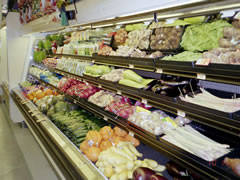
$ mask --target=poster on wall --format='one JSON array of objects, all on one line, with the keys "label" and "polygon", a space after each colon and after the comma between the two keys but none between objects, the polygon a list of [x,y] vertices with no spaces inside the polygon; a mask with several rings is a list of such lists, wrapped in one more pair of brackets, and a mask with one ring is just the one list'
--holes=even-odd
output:
[{"label": "poster on wall", "polygon": [[55,12],[57,8],[56,3],[57,3],[56,0],[18,0],[18,10],[20,14],[20,20],[21,24],[24,24],[41,17],[45,15],[51,14],[51,13]]}]

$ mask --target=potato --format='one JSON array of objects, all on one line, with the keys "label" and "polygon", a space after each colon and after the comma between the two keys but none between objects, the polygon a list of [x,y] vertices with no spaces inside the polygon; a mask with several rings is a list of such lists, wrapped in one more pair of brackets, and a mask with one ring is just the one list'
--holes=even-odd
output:
[{"label": "potato", "polygon": [[227,48],[232,46],[232,44],[229,40],[224,38],[220,38],[219,41],[219,47]]}]

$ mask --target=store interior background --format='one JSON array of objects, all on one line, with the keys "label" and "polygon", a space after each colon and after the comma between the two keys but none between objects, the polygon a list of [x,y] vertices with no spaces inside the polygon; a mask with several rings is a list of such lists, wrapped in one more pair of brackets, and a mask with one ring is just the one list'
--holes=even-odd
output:
[{"label": "store interior background", "polygon": [[[28,63],[31,58],[31,51],[27,50],[32,46],[34,39],[38,37],[30,35],[38,30],[41,31],[60,26],[57,24],[47,24],[44,19],[38,21],[37,24],[30,23],[24,26],[20,24],[18,17],[19,17],[18,13],[14,13],[10,12],[6,19],[6,27],[1,28],[0,45],[0,83],[5,82],[9,85],[9,90],[18,85],[18,83],[26,79],[28,67]],[[169,6],[195,2],[196,1],[182,0],[167,0],[163,1],[155,0],[109,0],[81,0],[76,3],[78,12],[76,24],[93,22],[119,16],[137,13],[143,11],[161,8],[162,6],[164,8]],[[16,142],[25,160],[26,166],[28,167],[31,174],[31,178],[36,179],[56,179],[54,172],[49,168],[49,164],[37,144],[30,132],[27,128],[20,128],[19,124],[15,124],[24,121],[24,118],[17,109],[16,106],[10,98],[9,109],[5,109],[5,115],[9,118],[9,122],[4,122],[0,122],[0,128],[3,127],[0,131],[0,137],[2,138],[4,130],[10,128],[9,132],[9,136],[14,133]],[[7,144],[11,144],[5,140],[0,141],[1,149],[4,147],[3,141]],[[4,119],[1,110],[0,112],[0,120]],[[212,6],[217,3],[227,3],[222,1],[220,2],[213,2]],[[194,9],[199,9],[203,6],[198,6],[191,8]],[[1,163],[0,169],[7,165]],[[7,3],[6,0],[1,2],[3,5]],[[70,6],[66,9],[73,9],[73,6]],[[233,2],[239,2],[230,0],[228,3]],[[12,144],[16,144],[13,139]],[[0,154],[0,159],[4,157]],[[1,95],[4,93],[0,91]],[[10,166],[14,166],[11,163]],[[0,180],[1,179],[1,172],[0,175]],[[15,163],[18,164],[17,160]]]}]

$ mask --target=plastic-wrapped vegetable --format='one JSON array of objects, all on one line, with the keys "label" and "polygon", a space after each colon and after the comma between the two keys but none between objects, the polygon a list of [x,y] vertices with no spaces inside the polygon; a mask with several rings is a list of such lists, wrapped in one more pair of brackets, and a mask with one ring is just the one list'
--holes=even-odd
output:
[{"label": "plastic-wrapped vegetable", "polygon": [[167,60],[182,61],[195,61],[199,59],[200,57],[201,59],[202,54],[200,53],[196,53],[189,51],[185,51],[176,55],[172,55],[166,56],[163,58],[161,59],[163,60]]},{"label": "plastic-wrapped vegetable", "polygon": [[224,27],[231,27],[233,26],[226,21],[222,20],[218,20],[213,22],[209,23],[196,24],[188,26],[186,29],[184,34],[182,38],[181,45],[185,50],[192,51],[192,52],[199,51],[209,50],[218,47],[218,43],[219,39],[223,37],[223,31]]}]

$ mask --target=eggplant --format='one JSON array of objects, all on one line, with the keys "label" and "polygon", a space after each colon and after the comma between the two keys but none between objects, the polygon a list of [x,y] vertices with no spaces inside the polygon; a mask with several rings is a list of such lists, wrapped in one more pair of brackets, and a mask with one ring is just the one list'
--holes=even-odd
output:
[{"label": "eggplant", "polygon": [[168,174],[172,176],[177,178],[181,178],[182,176],[186,176],[186,169],[180,166],[174,162],[173,161],[169,161],[166,165],[167,170]]},{"label": "eggplant", "polygon": [[140,168],[135,169],[133,173],[133,180],[149,180],[151,176],[156,174],[156,172],[148,168],[142,167],[138,167]]},{"label": "eggplant", "polygon": [[151,180],[166,180],[168,179],[158,174],[155,174],[151,176],[150,179]]}]

